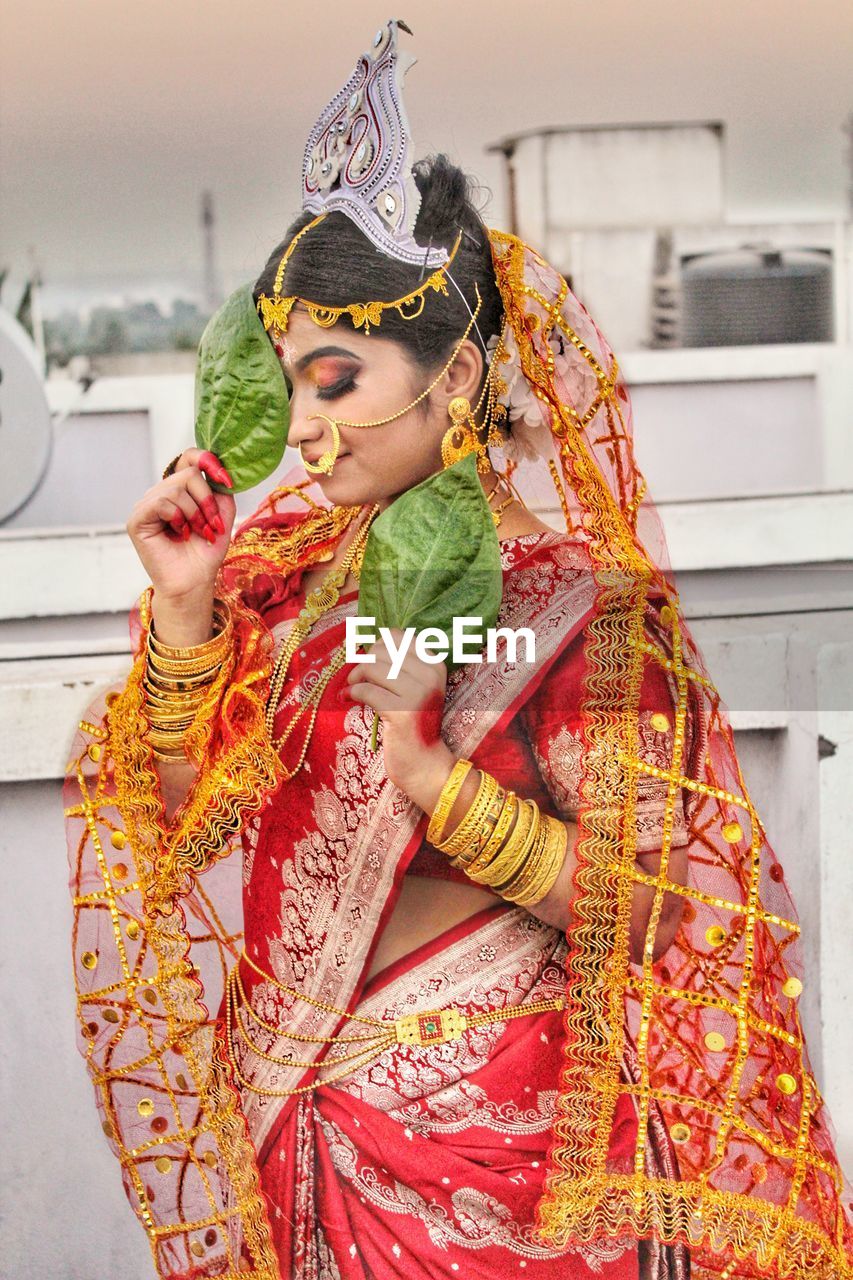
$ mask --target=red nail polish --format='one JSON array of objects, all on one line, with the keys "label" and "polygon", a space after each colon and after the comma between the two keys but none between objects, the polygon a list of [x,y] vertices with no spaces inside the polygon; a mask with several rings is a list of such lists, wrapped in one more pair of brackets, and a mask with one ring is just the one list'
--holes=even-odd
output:
[{"label": "red nail polish", "polygon": [[338,702],[342,704],[351,703],[355,701],[350,692],[348,685],[344,685],[339,691],[337,697]]},{"label": "red nail polish", "polygon": [[220,461],[213,455],[207,455],[210,459],[210,463],[207,469],[212,478],[218,483],[224,484],[229,487],[233,487],[233,483],[229,474]]},{"label": "red nail polish", "polygon": [[181,537],[184,542],[189,539],[191,535],[192,531],[190,524],[185,522],[181,530]]},{"label": "red nail polish", "polygon": [[216,540],[216,535],[213,529],[207,524],[205,524],[204,531],[204,535],[210,544],[214,544]]}]

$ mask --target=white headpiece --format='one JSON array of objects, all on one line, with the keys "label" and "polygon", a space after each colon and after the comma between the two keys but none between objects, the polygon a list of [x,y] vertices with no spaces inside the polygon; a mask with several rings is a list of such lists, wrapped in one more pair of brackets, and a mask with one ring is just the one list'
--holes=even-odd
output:
[{"label": "white headpiece", "polygon": [[398,27],[412,34],[404,22],[390,19],[377,33],[371,50],[360,57],[352,76],[321,113],[308,138],[303,165],[303,208],[317,214],[338,210],[349,216],[380,251],[402,261],[435,269],[447,262],[448,254],[444,248],[426,250],[412,238],[421,199],[410,168],[411,135],[402,97],[402,84],[406,73],[416,60],[398,49]]}]

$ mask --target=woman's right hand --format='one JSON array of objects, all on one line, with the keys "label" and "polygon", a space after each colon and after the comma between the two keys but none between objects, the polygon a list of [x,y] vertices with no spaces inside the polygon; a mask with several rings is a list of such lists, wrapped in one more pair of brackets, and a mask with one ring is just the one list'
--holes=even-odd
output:
[{"label": "woman's right hand", "polygon": [[220,566],[228,549],[236,510],[235,500],[231,494],[214,493],[209,487],[204,472],[216,483],[232,485],[227,471],[212,453],[191,447],[181,454],[174,473],[148,490],[134,507],[127,523],[127,531],[154,588],[155,596],[160,603],[191,608],[194,601],[210,596]]}]

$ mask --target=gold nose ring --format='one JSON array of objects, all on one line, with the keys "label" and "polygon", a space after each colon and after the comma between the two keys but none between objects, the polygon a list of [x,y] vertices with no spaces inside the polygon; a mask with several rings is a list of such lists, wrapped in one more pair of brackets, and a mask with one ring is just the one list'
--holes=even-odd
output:
[{"label": "gold nose ring", "polygon": [[333,447],[327,451],[314,463],[310,463],[302,456],[302,442],[299,443],[300,456],[307,471],[314,474],[321,473],[331,475],[340,447],[340,434],[335,420],[325,415],[316,414],[310,416],[308,420],[320,419],[328,423],[332,431]]}]

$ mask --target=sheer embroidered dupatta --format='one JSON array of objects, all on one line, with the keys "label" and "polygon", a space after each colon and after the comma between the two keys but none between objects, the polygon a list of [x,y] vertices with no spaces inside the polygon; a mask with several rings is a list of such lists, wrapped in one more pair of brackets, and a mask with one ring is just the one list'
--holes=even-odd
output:
[{"label": "sheer embroidered dupatta", "polygon": [[[559,272],[516,236],[491,231],[492,256],[508,326],[507,398],[512,411],[512,455],[522,492],[545,506],[558,502],[568,529],[586,546],[599,590],[585,654],[583,774],[572,925],[569,930],[565,1059],[547,1183],[538,1211],[544,1237],[556,1242],[631,1229],[640,1237],[687,1244],[700,1275],[795,1277],[829,1280],[853,1275],[853,1196],[835,1152],[831,1122],[811,1068],[797,1006],[804,975],[796,911],[740,769],[729,715],[682,613],[659,513],[635,460],[630,392],[607,340]],[[672,676],[674,691],[671,756],[660,765],[642,759],[640,694],[648,658]],[[651,778],[666,790],[659,866],[652,875],[635,865],[638,804]],[[612,1175],[606,1168],[607,1141],[617,1101],[627,1090],[637,1099],[640,1119],[632,1173]],[[658,1111],[678,1152],[679,1178],[649,1172],[647,1117]],[[641,966],[630,964],[628,944],[633,890],[638,882],[654,893]],[[676,809],[681,793],[688,794],[689,873],[686,887],[669,876]],[[685,897],[681,926],[667,954],[655,962],[654,942],[667,892]],[[704,751],[687,756],[687,726],[692,707],[705,735]],[[626,1084],[620,1073],[629,1040],[636,1045],[636,1080]],[[664,601],[650,636],[648,618],[650,601]]]}]

